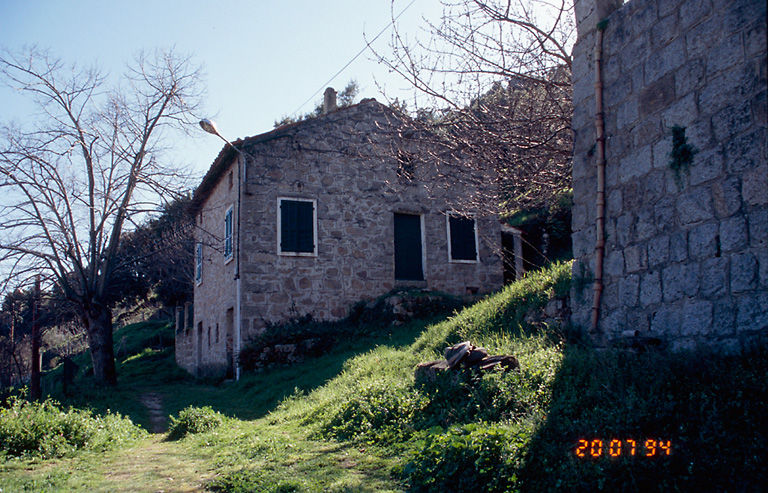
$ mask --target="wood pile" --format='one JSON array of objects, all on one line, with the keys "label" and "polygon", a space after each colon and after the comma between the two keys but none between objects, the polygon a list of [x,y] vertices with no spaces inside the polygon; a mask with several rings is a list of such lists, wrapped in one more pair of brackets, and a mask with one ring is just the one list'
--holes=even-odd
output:
[{"label": "wood pile", "polygon": [[458,369],[464,369],[486,371],[497,369],[506,370],[511,370],[519,368],[519,363],[513,355],[498,355],[490,356],[485,348],[473,346],[469,341],[465,341],[447,348],[444,351],[445,360],[440,360],[418,364],[415,373],[416,383],[435,381],[436,374]]}]

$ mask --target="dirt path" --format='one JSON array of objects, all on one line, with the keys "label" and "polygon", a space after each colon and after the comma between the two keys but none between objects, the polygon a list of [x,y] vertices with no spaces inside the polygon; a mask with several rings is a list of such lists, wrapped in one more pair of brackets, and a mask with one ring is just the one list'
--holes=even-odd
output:
[{"label": "dirt path", "polygon": [[150,425],[150,431],[153,433],[164,433],[167,429],[167,417],[163,410],[162,397],[159,393],[149,392],[140,395],[140,400],[144,406],[148,409]]},{"label": "dirt path", "polygon": [[163,435],[155,435],[136,446],[110,454],[101,467],[103,472],[101,483],[96,487],[99,491],[122,492],[144,491],[165,492],[192,492],[203,491],[205,483],[214,476],[205,460],[192,456],[180,443],[164,441]]},{"label": "dirt path", "polygon": [[213,476],[203,461],[192,459],[179,443],[165,441],[165,434],[168,419],[164,411],[162,395],[155,392],[147,392],[140,395],[139,400],[148,409],[150,430],[154,435],[148,440],[135,447],[116,452],[104,465],[104,490],[113,491],[203,492],[205,482]]}]

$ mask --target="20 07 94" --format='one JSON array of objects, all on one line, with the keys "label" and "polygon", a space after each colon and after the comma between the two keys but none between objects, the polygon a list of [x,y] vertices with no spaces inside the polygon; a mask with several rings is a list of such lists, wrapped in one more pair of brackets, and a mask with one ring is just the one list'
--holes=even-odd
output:
[{"label": "20 07 94", "polygon": [[593,439],[579,439],[575,451],[575,455],[580,458],[617,457],[661,457],[671,455],[672,447],[671,440],[659,439],[647,439],[641,442],[631,439],[621,439],[613,438],[609,440],[605,440],[598,438]]}]

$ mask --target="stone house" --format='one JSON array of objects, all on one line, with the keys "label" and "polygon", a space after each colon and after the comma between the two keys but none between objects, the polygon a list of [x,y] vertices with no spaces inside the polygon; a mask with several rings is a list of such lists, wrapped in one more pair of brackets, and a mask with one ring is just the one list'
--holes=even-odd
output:
[{"label": "stone house", "polygon": [[[572,297],[574,325],[590,329],[599,344],[622,343],[646,337],[680,349],[705,345],[734,353],[768,334],[768,133],[766,7],[765,0],[575,0],[578,39],[573,51],[574,103],[573,228],[574,278]],[[593,296],[598,270],[599,203],[604,203],[604,258],[602,273],[602,295]],[[598,195],[600,143],[596,130],[602,113],[604,125],[604,200]],[[603,91],[595,91],[599,75]]]},{"label": "stone house", "polygon": [[266,325],[309,313],[317,320],[343,319],[351,305],[363,299],[371,299],[401,286],[441,291],[455,295],[489,293],[502,287],[501,232],[498,218],[461,208],[461,198],[480,191],[463,178],[464,169],[434,171],[396,156],[401,143],[394,113],[372,98],[338,110],[332,93],[323,115],[238,141],[222,149],[195,193],[193,209],[196,219],[196,257],[194,304],[176,338],[176,358],[179,365],[195,375],[238,375],[237,354],[250,337],[262,331]]}]

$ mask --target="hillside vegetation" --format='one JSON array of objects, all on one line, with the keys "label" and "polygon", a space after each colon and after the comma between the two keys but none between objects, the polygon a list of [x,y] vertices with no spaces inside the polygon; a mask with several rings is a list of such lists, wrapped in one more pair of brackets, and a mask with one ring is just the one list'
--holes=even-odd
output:
[{"label": "hillside vegetation", "polygon": [[[4,458],[0,465],[0,487],[3,491],[42,490],[152,491],[206,488],[215,491],[500,491],[574,491],[591,490],[652,491],[752,491],[767,485],[765,441],[768,428],[768,355],[764,348],[754,348],[737,357],[716,356],[704,350],[672,355],[659,351],[637,353],[618,349],[598,351],[580,343],[567,328],[547,324],[535,315],[551,298],[567,296],[570,283],[570,264],[559,264],[532,274],[444,320],[418,321],[341,343],[334,351],[303,363],[247,375],[238,382],[196,383],[175,367],[168,339],[171,327],[148,324],[124,328],[115,335],[126,349],[120,358],[120,387],[108,394],[88,386],[88,377],[81,375],[75,385],[76,397],[64,402],[101,411],[116,410],[148,428],[152,419],[140,398],[149,393],[160,397],[166,415],[170,414],[169,433],[131,440],[98,455],[73,450],[62,459]],[[432,383],[416,385],[413,373],[417,363],[442,358],[443,348],[466,339],[494,354],[514,354],[520,362],[519,370],[447,374]]]}]

